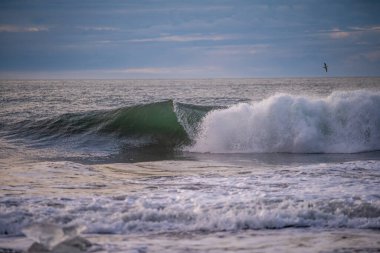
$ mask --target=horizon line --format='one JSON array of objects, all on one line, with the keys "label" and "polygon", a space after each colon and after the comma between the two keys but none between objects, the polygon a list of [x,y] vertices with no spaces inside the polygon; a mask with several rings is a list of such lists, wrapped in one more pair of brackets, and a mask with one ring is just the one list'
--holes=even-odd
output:
[{"label": "horizon line", "polygon": [[156,78],[152,77],[130,78],[88,78],[85,77],[81,78],[42,78],[44,77],[38,78],[0,78],[1,81],[34,80],[196,80],[219,79],[282,79],[311,78],[368,78],[380,78],[380,75],[359,75],[355,76],[355,75],[349,76],[351,75],[343,76],[338,75],[336,76],[269,76],[247,77],[177,77],[179,78],[171,77],[164,78],[162,77]]}]

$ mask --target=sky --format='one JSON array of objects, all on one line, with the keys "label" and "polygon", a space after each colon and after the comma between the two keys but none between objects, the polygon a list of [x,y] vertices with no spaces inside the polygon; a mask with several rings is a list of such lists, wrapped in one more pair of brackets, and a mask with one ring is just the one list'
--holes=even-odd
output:
[{"label": "sky", "polygon": [[[277,0],[257,1],[253,0],[217,1],[209,0],[179,1],[165,0],[161,1],[69,0],[22,0],[0,0],[0,79],[47,78],[72,79],[83,78],[105,79],[172,78],[225,78],[355,76],[380,76],[380,1],[354,0]],[[325,61],[329,67],[327,74],[322,67]]]}]

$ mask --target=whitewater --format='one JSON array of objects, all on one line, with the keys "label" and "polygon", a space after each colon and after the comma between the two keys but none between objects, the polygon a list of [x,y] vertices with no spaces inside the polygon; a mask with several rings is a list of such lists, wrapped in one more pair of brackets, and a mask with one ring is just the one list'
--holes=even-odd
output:
[{"label": "whitewater", "polygon": [[379,252],[380,245],[380,78],[276,78],[270,79],[146,80],[0,80],[0,222],[0,252]]},{"label": "whitewater", "polygon": [[232,106],[226,109],[212,111],[204,118],[193,147],[188,150],[199,152],[214,152],[225,153],[234,152],[238,153],[275,152],[304,153],[351,153],[380,150],[380,92],[352,91],[350,92],[334,92],[326,98],[312,98],[305,96],[294,96],[286,94],[278,94],[256,103],[243,103]]}]

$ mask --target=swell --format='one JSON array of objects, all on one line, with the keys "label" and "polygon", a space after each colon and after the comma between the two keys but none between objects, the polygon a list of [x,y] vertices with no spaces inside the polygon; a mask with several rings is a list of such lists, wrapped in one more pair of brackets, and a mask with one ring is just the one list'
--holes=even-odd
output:
[{"label": "swell", "polygon": [[138,105],[110,110],[96,111],[92,111],[80,113],[69,113],[46,119],[40,120],[26,120],[18,123],[11,127],[10,133],[15,136],[40,140],[51,140],[70,137],[86,138],[86,136],[108,136],[118,139],[126,139],[145,144],[159,144],[165,146],[178,146],[184,144],[189,144],[192,136],[202,117],[209,111],[213,109],[212,107],[197,106],[179,103],[174,103],[171,99],[167,101]]},{"label": "swell", "polygon": [[275,152],[298,153],[354,153],[380,150],[380,92],[351,91],[349,92],[335,92],[325,98],[313,98],[305,96],[296,96],[285,94],[278,94],[258,102],[238,104],[226,109],[215,110],[207,114],[200,125],[200,130],[195,139],[194,144],[187,150],[195,152],[226,153],[271,153]]}]

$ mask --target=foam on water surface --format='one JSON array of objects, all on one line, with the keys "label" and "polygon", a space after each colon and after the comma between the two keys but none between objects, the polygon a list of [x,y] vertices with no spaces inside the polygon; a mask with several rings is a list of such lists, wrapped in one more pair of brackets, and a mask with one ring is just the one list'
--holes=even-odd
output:
[{"label": "foam on water surface", "polygon": [[314,98],[307,96],[297,96],[285,94],[279,94],[258,102],[237,104],[226,109],[215,110],[207,114],[200,126],[200,130],[195,140],[194,145],[186,150],[197,152],[226,153],[256,153],[277,152],[300,153],[352,153],[377,150],[380,148],[380,92],[358,91],[342,92],[334,92],[326,98]]},{"label": "foam on water surface", "polygon": [[238,166],[209,162],[164,161],[158,162],[137,163],[132,165],[120,164],[97,165],[91,166],[68,162],[49,162],[32,164],[9,171],[2,171],[2,178],[14,183],[1,188],[2,197],[0,203],[0,234],[18,235],[25,226],[40,222],[46,222],[62,225],[83,225],[87,227],[85,233],[106,234],[142,234],[176,232],[199,232],[238,231],[262,229],[277,229],[291,227],[373,229],[380,229],[380,196],[378,192],[380,167],[380,161],[363,161],[294,166],[260,167]]},{"label": "foam on water surface", "polygon": [[61,243],[72,239],[78,236],[80,232],[84,230],[84,227],[61,227],[54,224],[44,223],[35,223],[22,229],[25,236],[44,247],[49,250],[52,250],[56,246]]}]

